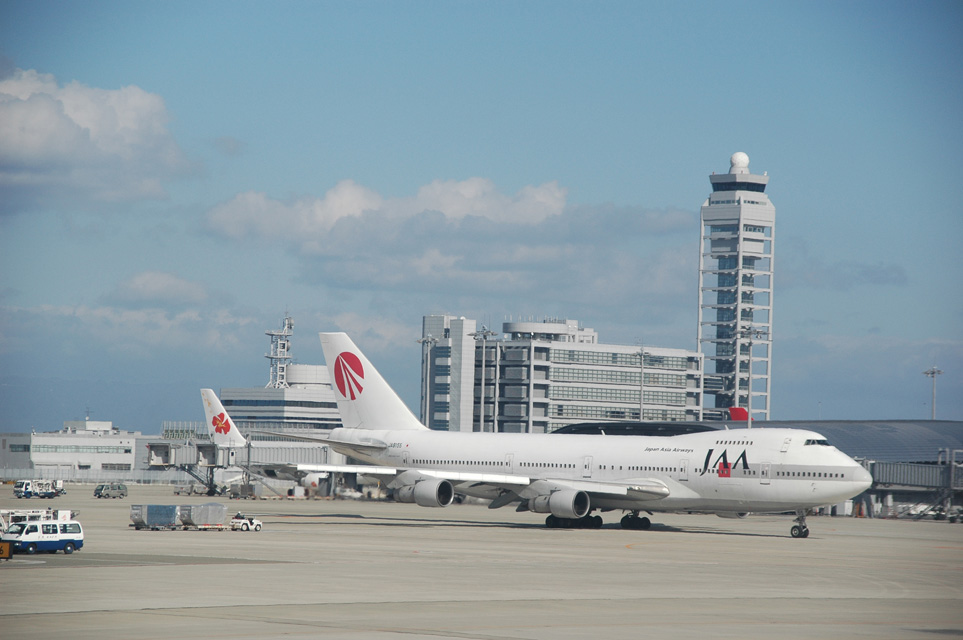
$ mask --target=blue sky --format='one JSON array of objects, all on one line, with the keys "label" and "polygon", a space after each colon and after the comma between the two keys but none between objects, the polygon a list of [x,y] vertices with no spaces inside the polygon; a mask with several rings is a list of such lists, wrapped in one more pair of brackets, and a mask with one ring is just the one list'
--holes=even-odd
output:
[{"label": "blue sky", "polygon": [[497,328],[510,316],[569,316],[598,331],[603,342],[696,348],[699,208],[710,191],[708,174],[727,171],[731,153],[746,151],[753,173],[769,172],[769,195],[777,209],[772,415],[773,419],[922,419],[930,416],[930,381],[921,371],[939,365],[937,417],[963,420],[963,276],[961,207],[956,189],[963,166],[963,6],[958,3],[370,2],[5,2],[0,12],[0,431],[47,430],[84,415],[155,434],[163,420],[201,420],[197,389],[264,385],[268,379],[266,330],[278,327],[286,310],[294,317],[297,362],[322,363],[317,331],[346,330],[412,406],[417,408],[420,318],[433,312],[466,315]]}]

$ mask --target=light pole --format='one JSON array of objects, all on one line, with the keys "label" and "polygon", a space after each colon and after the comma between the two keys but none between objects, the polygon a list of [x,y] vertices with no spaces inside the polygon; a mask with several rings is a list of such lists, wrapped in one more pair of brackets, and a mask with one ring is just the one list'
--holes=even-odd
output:
[{"label": "light pole", "polygon": [[481,394],[480,401],[480,408],[479,431],[484,433],[485,429],[485,385],[486,363],[486,339],[497,334],[490,330],[483,324],[480,330],[467,334],[477,341],[480,337],[482,347],[481,352],[481,377],[480,390]]},{"label": "light pole", "polygon": [[644,422],[644,386],[645,364],[644,359],[646,353],[641,342],[639,346],[640,348],[639,354],[640,360],[640,422]]},{"label": "light pole", "polygon": [[768,332],[764,329],[759,329],[755,328],[750,325],[740,331],[740,336],[747,340],[748,350],[748,374],[747,397],[747,428],[752,428],[752,354],[753,338],[762,339],[768,337]]},{"label": "light pole", "polygon": [[433,347],[439,340],[435,338],[429,333],[424,337],[416,341],[423,346],[423,384],[421,414],[421,420],[424,425],[430,427],[429,422],[430,403],[429,399],[430,389],[429,385],[430,373],[430,354]]},{"label": "light pole", "polygon": [[943,371],[934,366],[922,373],[932,379],[932,391],[931,414],[931,421],[936,419],[936,388],[935,384],[936,382],[936,376],[943,374]]}]

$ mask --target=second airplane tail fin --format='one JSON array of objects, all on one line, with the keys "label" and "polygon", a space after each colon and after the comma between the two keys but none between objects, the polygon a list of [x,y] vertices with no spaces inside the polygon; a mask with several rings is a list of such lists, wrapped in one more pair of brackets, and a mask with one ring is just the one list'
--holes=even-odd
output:
[{"label": "second airplane tail fin", "polygon": [[213,443],[219,446],[240,447],[246,446],[247,441],[234,424],[215,393],[210,389],[202,389],[201,393],[205,411],[207,427]]},{"label": "second airplane tail fin", "polygon": [[320,333],[322,347],[342,421],[344,427],[381,430],[422,430],[426,429],[345,333]]}]

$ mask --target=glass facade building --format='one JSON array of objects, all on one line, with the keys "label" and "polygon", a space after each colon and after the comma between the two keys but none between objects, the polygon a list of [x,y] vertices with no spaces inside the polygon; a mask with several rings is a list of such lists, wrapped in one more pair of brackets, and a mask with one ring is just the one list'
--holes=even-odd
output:
[{"label": "glass facade building", "polygon": [[474,320],[449,316],[425,316],[423,325],[422,398],[422,419],[433,430],[533,433],[551,432],[566,425],[590,421],[696,421],[702,419],[702,358],[698,352],[666,348],[599,344],[595,330],[583,328],[576,321],[564,319],[503,323],[500,333],[477,327]]}]

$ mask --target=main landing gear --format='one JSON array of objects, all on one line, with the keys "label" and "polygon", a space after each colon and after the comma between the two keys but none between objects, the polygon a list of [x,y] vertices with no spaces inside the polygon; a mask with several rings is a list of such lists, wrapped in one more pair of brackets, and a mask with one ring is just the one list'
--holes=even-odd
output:
[{"label": "main landing gear", "polygon": [[638,530],[646,530],[650,528],[651,522],[649,518],[645,517],[639,517],[638,512],[637,511],[626,515],[622,518],[620,524],[623,529]]},{"label": "main landing gear", "polygon": [[595,516],[587,515],[580,518],[562,518],[551,514],[547,516],[545,523],[547,528],[562,528],[585,529],[600,529],[603,523],[601,516]]},{"label": "main landing gear", "polygon": [[797,518],[793,521],[798,524],[792,525],[791,532],[791,536],[794,538],[804,538],[808,537],[810,532],[806,524],[806,517],[807,513],[806,510],[797,510]]}]

